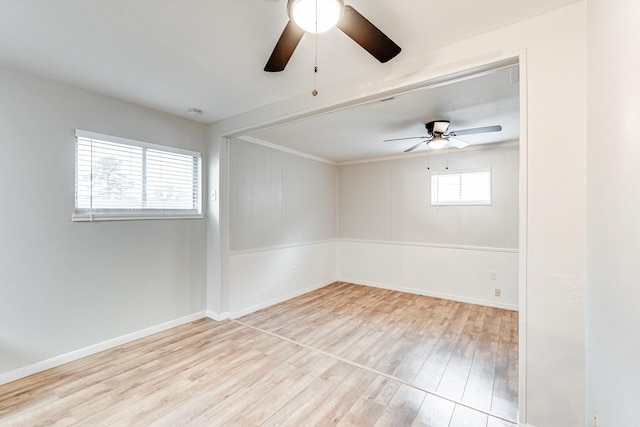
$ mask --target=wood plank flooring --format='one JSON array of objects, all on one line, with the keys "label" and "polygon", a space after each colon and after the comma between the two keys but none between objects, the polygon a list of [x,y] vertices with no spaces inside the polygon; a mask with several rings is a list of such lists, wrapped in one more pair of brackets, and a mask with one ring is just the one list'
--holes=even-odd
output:
[{"label": "wood plank flooring", "polygon": [[0,425],[33,426],[55,425],[252,426],[460,426],[515,427],[517,418],[518,320],[515,312],[338,282],[316,291],[238,319],[221,322],[204,319],[120,346],[0,387]]}]

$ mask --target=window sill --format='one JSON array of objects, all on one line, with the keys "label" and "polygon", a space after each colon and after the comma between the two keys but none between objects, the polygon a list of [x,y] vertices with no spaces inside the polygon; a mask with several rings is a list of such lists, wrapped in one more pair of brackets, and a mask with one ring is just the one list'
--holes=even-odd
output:
[{"label": "window sill", "polygon": [[460,206],[492,206],[491,202],[486,203],[484,202],[447,202],[443,203],[431,203],[432,208],[433,207]]},{"label": "window sill", "polygon": [[154,220],[165,220],[188,219],[204,219],[204,214],[186,214],[182,215],[178,214],[174,215],[106,215],[99,215],[75,214],[71,216],[72,222],[93,222],[116,221]]}]

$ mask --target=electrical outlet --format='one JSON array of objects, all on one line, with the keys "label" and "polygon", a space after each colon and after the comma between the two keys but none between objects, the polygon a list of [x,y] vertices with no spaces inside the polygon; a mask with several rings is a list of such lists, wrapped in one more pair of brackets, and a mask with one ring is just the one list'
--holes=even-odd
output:
[{"label": "electrical outlet", "polygon": [[497,297],[501,297],[501,289],[499,288],[495,288],[494,291],[494,295]]},{"label": "electrical outlet", "polygon": [[497,272],[495,271],[490,271],[490,280],[497,280]]}]

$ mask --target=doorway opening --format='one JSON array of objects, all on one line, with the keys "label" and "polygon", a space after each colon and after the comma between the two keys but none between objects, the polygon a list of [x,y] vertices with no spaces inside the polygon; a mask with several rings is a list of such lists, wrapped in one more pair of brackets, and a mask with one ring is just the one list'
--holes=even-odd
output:
[{"label": "doorway opening", "polygon": [[[242,260],[250,257],[254,266],[259,253],[268,254],[270,270],[274,259],[283,260],[297,247],[314,248],[313,259],[325,258],[328,242],[335,239],[335,268],[337,280],[519,312],[516,350],[499,356],[514,361],[504,376],[491,379],[513,392],[507,409],[492,405],[475,408],[514,421],[524,410],[526,321],[526,275],[526,150],[524,80],[520,57],[433,79],[355,106],[276,122],[260,128],[228,135],[227,180],[229,231],[225,277],[238,278],[248,270]],[[491,202],[487,205],[440,206],[431,202],[431,176],[470,173],[482,169],[491,173]],[[289,262],[281,271],[273,274],[284,287],[257,296],[239,280],[228,286],[230,313],[247,314],[266,302],[301,293],[308,288],[302,280],[304,260]],[[296,183],[314,181],[314,176],[330,176],[334,168],[336,179],[320,189],[313,186],[306,211],[293,203],[287,208],[303,210],[290,215],[263,202],[260,211],[244,217],[241,195],[249,184],[269,191],[282,208]],[[468,146],[462,149],[429,150],[426,137],[425,124],[435,120],[449,120],[452,131],[500,125],[500,132],[460,136]],[[297,216],[313,220],[314,230],[324,229],[325,234],[307,233],[282,219]],[[332,199],[331,187],[335,190],[334,205],[327,210],[336,212],[334,222],[312,216]],[[261,238],[242,232],[256,216],[261,218]],[[275,170],[254,170],[266,157]],[[246,176],[250,168],[253,174],[265,173],[247,185]],[[244,277],[244,284],[254,282],[256,277]],[[309,189],[300,188],[296,200]],[[464,395],[455,401],[466,406]],[[416,144],[425,143],[407,153],[403,153]],[[299,172],[285,170],[288,164]],[[290,173],[301,173],[291,179]]]}]

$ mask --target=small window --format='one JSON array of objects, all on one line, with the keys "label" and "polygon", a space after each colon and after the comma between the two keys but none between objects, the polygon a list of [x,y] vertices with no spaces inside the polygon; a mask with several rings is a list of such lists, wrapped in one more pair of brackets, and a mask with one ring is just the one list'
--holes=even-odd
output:
[{"label": "small window", "polygon": [[445,205],[491,205],[491,171],[489,167],[481,169],[462,171],[450,171],[434,173],[431,174],[431,204],[436,206]]},{"label": "small window", "polygon": [[163,146],[80,130],[76,130],[75,211],[73,221],[90,221],[97,220],[202,217],[201,196],[201,153]]}]

